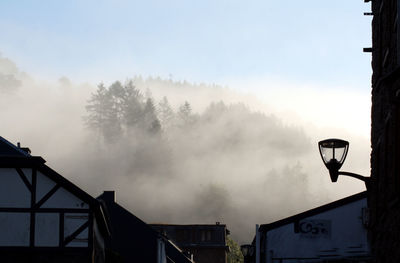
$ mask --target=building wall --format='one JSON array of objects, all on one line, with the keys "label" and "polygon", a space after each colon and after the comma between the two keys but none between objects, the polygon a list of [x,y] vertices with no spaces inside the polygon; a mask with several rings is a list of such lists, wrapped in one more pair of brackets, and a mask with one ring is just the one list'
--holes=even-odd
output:
[{"label": "building wall", "polygon": [[186,248],[181,248],[188,252],[190,252],[193,256],[193,261],[197,263],[207,262],[220,263],[226,263],[227,259],[227,257],[226,253],[223,249],[217,248],[197,248],[190,247]]},{"label": "building wall", "polygon": [[372,66],[373,70],[372,83],[372,111],[371,144],[372,148],[371,159],[371,175],[372,181],[369,189],[369,204],[371,212],[371,241],[373,252],[378,262],[400,262],[400,237],[400,163],[398,159],[400,155],[400,91],[399,48],[400,42],[398,8],[400,7],[397,0],[372,0],[373,19],[372,24]]},{"label": "building wall", "polygon": [[35,252],[31,250],[18,250],[17,252],[10,250],[1,250],[0,262],[5,263],[56,263],[85,263],[92,262],[92,256],[87,250],[83,251],[58,251],[58,250],[42,252]]},{"label": "building wall", "polygon": [[[92,211],[90,209],[89,204],[79,198],[36,168],[0,168],[0,262],[92,262],[91,248],[89,244]],[[74,233],[79,233],[75,237]],[[77,231],[82,228],[81,232]]]},{"label": "building wall", "polygon": [[107,262],[157,262],[158,237],[158,233],[145,223],[127,210],[115,202],[115,193],[110,191],[106,192],[97,199],[103,200],[106,206],[106,210],[109,218],[111,235],[110,237],[106,239],[106,246],[108,253]]},{"label": "building wall", "polygon": [[193,258],[196,263],[227,263],[226,231],[227,233],[226,226],[221,224],[209,225],[166,225],[152,225],[154,229],[167,236],[184,251],[189,252],[193,255]]},{"label": "building wall", "polygon": [[[60,221],[63,225],[63,236],[68,237],[82,225],[89,220],[89,205],[72,194],[62,187],[58,187],[56,191],[44,202],[38,207],[35,206],[56,186],[56,182],[53,181],[39,171],[27,168],[22,170],[23,176],[18,174],[17,169],[11,168],[0,168],[0,232],[2,233],[0,237],[0,246],[14,246],[25,247],[29,246],[42,247],[58,247],[60,244]],[[88,247],[88,227],[67,245],[67,247]],[[30,190],[21,177],[24,176],[29,184]],[[76,212],[82,210],[81,214]]]},{"label": "building wall", "polygon": [[266,250],[264,262],[298,262],[297,259],[302,258],[313,258],[317,261],[319,260],[340,259],[356,257],[369,257],[370,253],[367,236],[367,230],[364,225],[362,214],[367,205],[366,198],[313,216],[302,219],[296,222],[277,227],[266,232],[262,238]]},{"label": "building wall", "polygon": [[197,263],[203,263],[207,262],[218,263],[226,263],[227,261],[227,255],[224,249],[218,248],[193,248],[188,247],[183,250],[190,252],[193,256],[193,261]]}]

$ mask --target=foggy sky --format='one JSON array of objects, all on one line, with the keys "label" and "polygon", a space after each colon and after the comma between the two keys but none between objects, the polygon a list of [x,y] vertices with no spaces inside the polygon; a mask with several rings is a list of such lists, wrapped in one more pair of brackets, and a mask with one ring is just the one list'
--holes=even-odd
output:
[{"label": "foggy sky", "polygon": [[[350,142],[350,152],[343,169],[369,175],[369,140],[358,133],[342,129],[335,130],[286,115],[254,96],[215,85],[177,82],[173,80],[156,79],[140,82],[136,76],[136,85],[144,92],[149,89],[156,102],[166,95],[175,110],[185,101],[190,102],[195,113],[206,119],[209,103],[223,101],[229,111],[216,114],[209,112],[209,118],[182,134],[179,129],[169,132],[168,144],[161,144],[143,135],[132,136],[131,140],[108,145],[96,144],[98,138],[84,126],[85,106],[96,87],[62,77],[58,80],[41,80],[20,71],[14,61],[0,56],[0,116],[1,122],[0,135],[14,143],[19,142],[31,148],[33,155],[39,155],[46,159],[48,165],[92,195],[97,196],[104,190],[116,190],[118,202],[148,223],[214,223],[218,221],[227,225],[235,239],[242,243],[249,242],[254,234],[254,224],[268,223],[363,190],[362,183],[342,178],[335,184],[330,183],[328,171],[324,168],[317,149],[317,141],[328,137],[342,137]],[[309,98],[319,95],[310,93]]]}]

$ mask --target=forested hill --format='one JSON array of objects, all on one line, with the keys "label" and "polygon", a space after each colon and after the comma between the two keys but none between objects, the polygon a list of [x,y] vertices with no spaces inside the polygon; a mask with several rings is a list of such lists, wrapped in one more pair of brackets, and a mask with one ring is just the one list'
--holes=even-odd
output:
[{"label": "forested hill", "polygon": [[252,111],[242,103],[226,104],[222,101],[210,102],[204,111],[194,113],[190,101],[174,106],[170,105],[169,98],[165,96],[160,100],[154,99],[151,94],[151,85],[142,85],[148,88],[142,91],[136,87],[133,80],[125,83],[116,82],[108,86],[100,84],[89,100],[86,106],[87,113],[84,120],[92,135],[87,147],[95,149],[96,154],[89,158],[90,175],[97,183],[120,189],[128,204],[141,214],[145,214],[149,220],[160,222],[191,223],[222,221],[230,225],[234,233],[242,238],[246,235],[256,218],[268,218],[269,213],[281,213],[275,209],[284,210],[301,200],[299,207],[306,206],[308,200],[303,196],[308,190],[308,174],[303,170],[304,160],[313,149],[310,140],[301,128],[283,125],[281,121],[274,116]]},{"label": "forested hill", "polygon": [[[65,77],[60,78],[57,82],[35,78],[23,72],[9,59],[0,56],[0,124],[1,135],[13,142],[32,148],[32,154],[42,156],[51,167],[95,197],[105,190],[116,190],[117,200],[146,222],[161,223],[213,223],[219,221],[227,224],[234,238],[241,242],[248,242],[253,235],[254,224],[270,222],[330,201],[327,184],[331,187],[329,180],[321,175],[322,165],[315,147],[315,130],[309,126],[288,125],[280,114],[258,106],[254,98],[228,88],[210,84],[196,84],[168,79],[135,77],[128,81],[103,84],[96,86],[83,83],[77,84]],[[369,145],[361,142],[353,145]],[[368,151],[359,148],[359,153]],[[365,164],[360,161],[359,168]],[[352,147],[352,154],[357,155]]]}]

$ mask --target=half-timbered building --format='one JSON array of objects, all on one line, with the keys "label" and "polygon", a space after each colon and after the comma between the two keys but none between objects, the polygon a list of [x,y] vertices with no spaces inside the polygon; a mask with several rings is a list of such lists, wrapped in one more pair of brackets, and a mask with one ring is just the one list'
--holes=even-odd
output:
[{"label": "half-timbered building", "polygon": [[43,158],[31,155],[29,149],[14,145],[0,136],[0,262],[39,262],[43,263],[50,262],[104,262],[105,258],[104,239],[109,233],[107,224],[101,207],[98,201],[46,165]]}]

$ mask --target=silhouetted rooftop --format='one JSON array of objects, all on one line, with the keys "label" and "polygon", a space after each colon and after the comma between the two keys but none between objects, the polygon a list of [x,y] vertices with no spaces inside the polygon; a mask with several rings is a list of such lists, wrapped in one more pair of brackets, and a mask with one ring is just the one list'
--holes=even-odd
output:
[{"label": "silhouetted rooftop", "polygon": [[29,152],[30,152],[28,148],[20,148],[16,146],[7,140],[0,136],[0,156],[13,156],[18,157],[16,156],[24,157],[28,157],[30,156]]},{"label": "silhouetted rooftop", "polygon": [[368,192],[364,191],[357,194],[341,199],[313,209],[300,213],[299,214],[282,219],[269,224],[262,224],[260,227],[260,231],[263,232],[297,221],[329,210],[360,200],[367,197],[367,193]]}]

